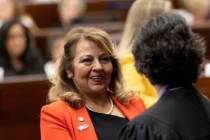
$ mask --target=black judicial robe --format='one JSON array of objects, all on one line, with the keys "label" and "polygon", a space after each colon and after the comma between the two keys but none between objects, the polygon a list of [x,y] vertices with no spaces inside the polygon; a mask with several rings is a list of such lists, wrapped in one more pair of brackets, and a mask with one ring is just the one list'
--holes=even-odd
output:
[{"label": "black judicial robe", "polygon": [[156,104],[132,121],[126,125],[121,132],[120,136],[120,140],[210,140],[210,101],[199,94],[197,90],[192,86],[185,86],[187,87],[182,87],[175,90],[169,90],[165,93],[162,96]]}]

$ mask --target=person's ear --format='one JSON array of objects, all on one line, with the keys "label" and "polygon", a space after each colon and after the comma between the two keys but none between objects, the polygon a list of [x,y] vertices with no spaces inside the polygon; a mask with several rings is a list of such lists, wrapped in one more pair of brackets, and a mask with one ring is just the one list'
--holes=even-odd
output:
[{"label": "person's ear", "polygon": [[67,72],[66,70],[67,76],[67,77],[71,79],[73,77],[73,73],[69,70]]}]

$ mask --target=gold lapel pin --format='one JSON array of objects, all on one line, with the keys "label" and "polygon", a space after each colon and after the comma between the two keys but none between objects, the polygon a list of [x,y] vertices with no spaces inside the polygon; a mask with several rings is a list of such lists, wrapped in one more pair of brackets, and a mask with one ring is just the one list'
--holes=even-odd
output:
[{"label": "gold lapel pin", "polygon": [[79,116],[78,119],[80,122],[84,122],[85,121],[84,117]]}]

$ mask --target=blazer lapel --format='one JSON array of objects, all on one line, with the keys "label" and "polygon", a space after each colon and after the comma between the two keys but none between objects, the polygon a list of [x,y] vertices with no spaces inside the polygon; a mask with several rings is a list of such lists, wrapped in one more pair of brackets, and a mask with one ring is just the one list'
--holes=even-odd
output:
[{"label": "blazer lapel", "polygon": [[115,104],[128,119],[129,121],[131,120],[140,114],[145,111],[145,107],[144,103],[140,100],[136,99],[130,100],[127,106],[122,104],[114,97],[112,97],[113,100]]},{"label": "blazer lapel", "polygon": [[97,136],[93,125],[88,113],[87,109],[84,107],[81,108],[77,110],[76,111],[76,119],[77,121],[72,123],[75,123],[75,126],[77,130],[75,130],[76,136],[77,138],[75,139],[80,140],[86,140],[88,139],[93,140],[97,140]]}]

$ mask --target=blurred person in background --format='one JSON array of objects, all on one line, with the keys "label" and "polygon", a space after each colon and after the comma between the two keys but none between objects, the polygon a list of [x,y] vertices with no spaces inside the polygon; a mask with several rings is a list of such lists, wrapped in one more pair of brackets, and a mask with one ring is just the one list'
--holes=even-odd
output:
[{"label": "blurred person in background", "polygon": [[44,69],[46,74],[49,79],[50,79],[54,78],[56,73],[55,72],[55,64],[58,58],[62,55],[64,46],[65,45],[65,41],[64,37],[62,38],[58,38],[54,39],[52,44],[49,46],[48,50],[50,57],[49,61],[46,62],[44,66]]},{"label": "blurred person in background", "polygon": [[35,47],[35,41],[30,31],[21,21],[17,20],[11,20],[9,21],[4,23],[0,29],[0,65],[4,70],[5,76],[21,75],[34,74],[43,73],[43,62],[41,56],[38,51]]},{"label": "blurred person in background", "polygon": [[59,19],[60,19],[56,24],[55,22],[55,26],[64,28],[65,30],[66,28],[68,29],[71,25],[76,23],[79,22],[80,22],[80,17],[82,16],[86,9],[86,4],[85,0],[60,0],[60,2],[58,4],[58,9]]},{"label": "blurred person in background", "polygon": [[130,89],[138,92],[140,97],[143,99],[147,107],[149,107],[156,102],[157,98],[157,94],[155,89],[151,84],[147,78],[142,74],[143,75],[137,73],[134,63],[134,59],[132,54],[131,51],[133,43],[134,37],[136,35],[137,29],[141,27],[144,22],[149,19],[162,13],[163,13],[167,12],[171,10],[171,3],[170,1],[160,0],[136,0],[134,2],[129,10],[125,24],[123,31],[122,38],[119,44],[117,54],[120,59],[122,69],[122,73],[123,75],[128,88]]},{"label": "blurred person in background", "polygon": [[191,21],[191,25],[205,25],[208,19],[208,18],[210,11],[210,0],[179,0],[177,1],[178,9],[180,9],[185,10],[191,14],[191,16],[188,14],[189,15],[185,17],[190,21]]},{"label": "blurred person in background", "polygon": [[48,36],[47,42],[48,40],[48,51],[50,55],[51,58],[50,59],[44,66],[45,72],[50,79],[55,76],[55,66],[54,64],[57,58],[61,53],[63,50],[64,40],[62,39],[72,26],[73,25],[80,22],[81,21],[81,17],[85,11],[86,9],[86,4],[85,0],[60,0],[58,3],[58,8],[57,8],[59,16],[59,21],[55,22],[53,26],[59,29],[59,33],[56,34],[49,37]]},{"label": "blurred person in background", "polygon": [[32,32],[36,32],[38,29],[37,25],[36,24],[32,18],[31,17],[31,16],[26,13],[25,12],[23,7],[20,2],[21,1],[15,0],[0,0],[0,27],[1,27],[3,23],[11,20],[16,19],[20,20],[24,25],[30,29],[31,29]]}]

